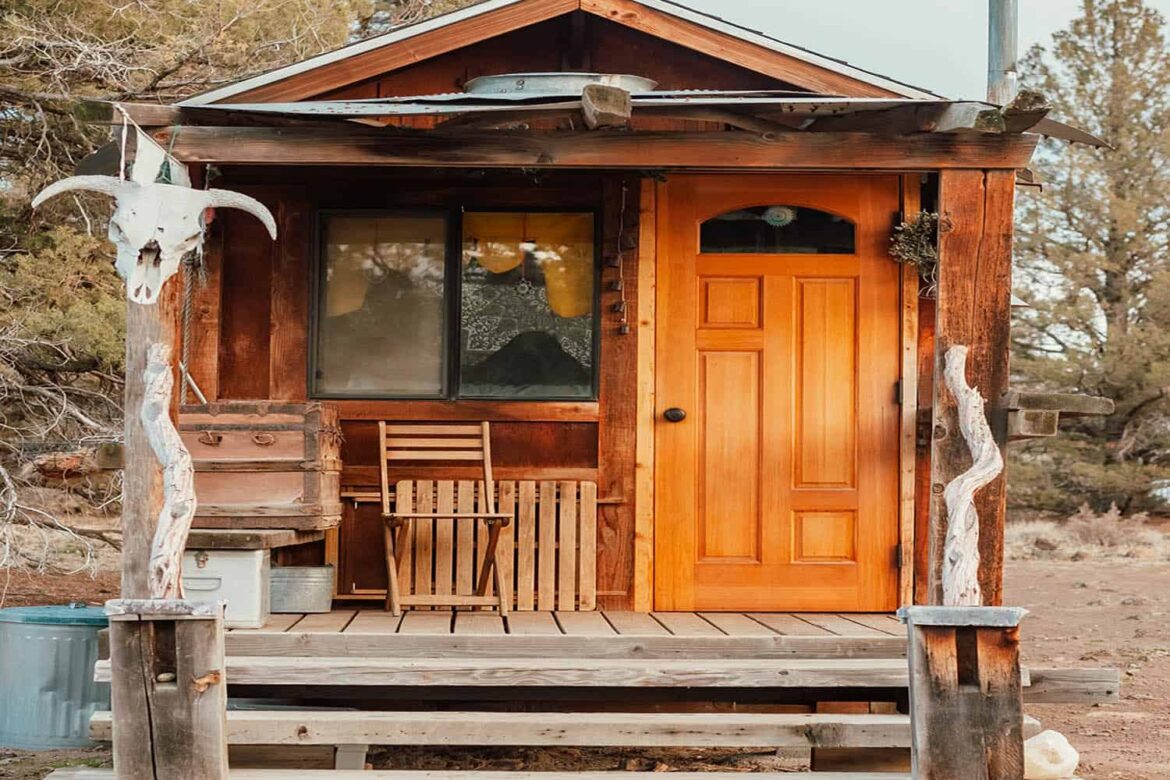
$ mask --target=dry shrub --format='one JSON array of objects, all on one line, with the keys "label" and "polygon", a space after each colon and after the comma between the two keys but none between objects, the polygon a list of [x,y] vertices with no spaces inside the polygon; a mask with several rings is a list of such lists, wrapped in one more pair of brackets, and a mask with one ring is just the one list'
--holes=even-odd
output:
[{"label": "dry shrub", "polygon": [[1063,521],[1047,520],[1032,520],[1012,522],[1007,525],[1005,545],[1008,558],[1020,560],[1037,559],[1064,560],[1109,559],[1170,560],[1170,537],[1148,524],[1149,517],[1145,513],[1123,516],[1115,505],[1103,513],[1096,513],[1085,504],[1075,514]]}]

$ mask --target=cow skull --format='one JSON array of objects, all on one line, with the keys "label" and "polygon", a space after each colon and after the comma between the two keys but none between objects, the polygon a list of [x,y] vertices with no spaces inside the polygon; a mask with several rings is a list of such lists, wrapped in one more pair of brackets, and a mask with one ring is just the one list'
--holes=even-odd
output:
[{"label": "cow skull", "polygon": [[129,300],[142,304],[155,304],[163,284],[176,273],[183,258],[201,247],[204,234],[204,210],[208,208],[237,208],[252,214],[262,222],[274,240],[277,233],[275,221],[269,210],[255,199],[237,192],[219,189],[200,190],[158,182],[144,184],[109,176],[85,175],[63,179],[42,190],[32,202],[34,208],[53,196],[66,192],[83,190],[103,193],[115,197],[116,207],[109,224],[109,238],[117,248],[116,271],[126,281]]}]

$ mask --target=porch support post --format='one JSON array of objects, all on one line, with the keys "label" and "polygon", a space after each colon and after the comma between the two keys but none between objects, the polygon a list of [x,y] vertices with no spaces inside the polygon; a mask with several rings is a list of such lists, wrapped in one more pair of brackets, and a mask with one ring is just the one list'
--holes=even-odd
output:
[{"label": "porch support post", "polygon": [[909,633],[909,666],[912,743],[912,777],[916,780],[953,780],[957,778],[985,778],[989,780],[1022,780],[1024,776],[1022,691],[1019,658],[1019,624],[1026,611],[1018,608],[990,607],[942,607],[910,606],[898,611]]},{"label": "porch support post", "polygon": [[115,774],[117,780],[226,780],[228,775],[226,728],[226,685],[224,659],[223,604],[168,600],[114,600],[107,603],[110,625],[111,688]]},{"label": "porch support post", "polygon": [[[956,401],[942,380],[946,352],[955,344],[969,347],[967,379],[985,397],[993,436],[1002,449],[1007,440],[1007,411],[1002,401],[1008,386],[1009,372],[1012,228],[1015,179],[1013,170],[966,171],[950,170],[940,173],[939,202],[940,224],[931,446],[930,501],[928,531],[928,602],[942,604],[941,574],[948,515],[942,496],[945,486],[972,464],[969,452],[959,430]],[[1005,513],[1005,481],[1002,473],[975,496],[979,518],[980,558],[979,579],[985,605],[1002,604],[1003,532]]]}]

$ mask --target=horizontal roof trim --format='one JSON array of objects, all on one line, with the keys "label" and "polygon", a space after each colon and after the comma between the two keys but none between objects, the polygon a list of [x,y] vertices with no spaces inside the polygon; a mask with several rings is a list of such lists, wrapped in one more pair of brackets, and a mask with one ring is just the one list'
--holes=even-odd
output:
[{"label": "horizontal roof trim", "polygon": [[[504,8],[524,3],[531,0],[486,0],[471,6],[416,23],[376,36],[194,96],[180,102],[181,106],[208,106],[274,83],[335,63],[408,40],[423,34]],[[668,0],[634,0],[638,4],[713,31],[718,32],[847,77],[909,98],[938,99],[936,94],[854,66],[845,61],[819,54]],[[591,12],[584,2],[576,4],[578,9]]]}]

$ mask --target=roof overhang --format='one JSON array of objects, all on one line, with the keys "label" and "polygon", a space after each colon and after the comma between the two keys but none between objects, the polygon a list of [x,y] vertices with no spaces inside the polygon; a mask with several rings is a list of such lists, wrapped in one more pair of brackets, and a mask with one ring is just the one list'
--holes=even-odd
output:
[{"label": "roof overhang", "polygon": [[861,96],[937,99],[935,94],[794,45],[667,0],[485,0],[474,5],[374,37],[189,98],[179,105],[195,107],[227,102],[299,101],[325,92],[341,73],[354,82],[479,42],[497,35],[577,10],[666,39],[690,49],[733,62],[742,67],[780,78],[818,93],[841,93]]}]

